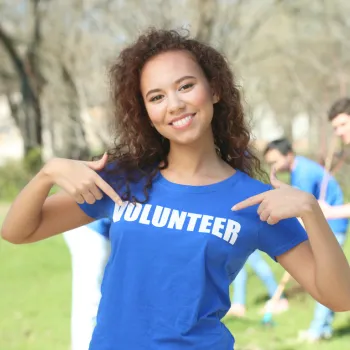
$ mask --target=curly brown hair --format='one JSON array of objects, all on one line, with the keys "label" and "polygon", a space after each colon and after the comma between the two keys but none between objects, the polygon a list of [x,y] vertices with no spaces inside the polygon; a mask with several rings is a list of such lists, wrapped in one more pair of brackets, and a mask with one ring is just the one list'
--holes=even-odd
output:
[{"label": "curly brown hair", "polygon": [[[139,37],[137,41],[123,50],[110,70],[112,99],[114,106],[115,125],[117,134],[113,149],[109,150],[109,161],[117,165],[113,171],[113,180],[122,179],[119,189],[123,186],[125,190],[121,195],[124,200],[143,202],[147,201],[149,197],[149,190],[158,171],[168,166],[167,158],[170,147],[169,140],[165,139],[151,124],[148,116],[140,89],[140,77],[142,68],[149,59],[163,52],[174,50],[184,50],[191,53],[203,70],[207,79],[220,98],[219,102],[214,105],[214,111],[212,126],[215,144],[218,153],[222,159],[234,168],[240,170],[253,177],[258,177],[266,175],[249,145],[250,139],[250,131],[246,123],[239,90],[236,86],[234,77],[224,56],[213,48],[196,40],[190,38],[188,32],[183,33],[173,30],[160,30],[151,28]],[[138,181],[142,178],[146,179],[143,190],[145,197],[143,201],[133,195],[131,189],[131,183]],[[123,176],[118,177],[116,173]]]}]

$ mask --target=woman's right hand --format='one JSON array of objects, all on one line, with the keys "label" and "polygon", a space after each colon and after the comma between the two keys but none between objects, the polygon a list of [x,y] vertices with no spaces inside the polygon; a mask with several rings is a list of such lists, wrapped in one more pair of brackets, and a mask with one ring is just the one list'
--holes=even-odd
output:
[{"label": "woman's right hand", "polygon": [[45,175],[49,177],[53,184],[57,185],[74,198],[77,203],[81,204],[85,202],[92,204],[103,197],[102,191],[103,192],[119,205],[122,205],[122,200],[112,187],[95,172],[101,170],[106,166],[108,158],[107,153],[105,153],[102,158],[96,161],[83,161],[60,158],[55,158],[49,161],[42,169]]}]

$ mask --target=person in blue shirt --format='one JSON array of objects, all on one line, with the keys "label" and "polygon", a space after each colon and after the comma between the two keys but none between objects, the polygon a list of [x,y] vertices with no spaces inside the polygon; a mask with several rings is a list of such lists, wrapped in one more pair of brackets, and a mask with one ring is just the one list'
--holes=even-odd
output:
[{"label": "person in blue shirt", "polygon": [[96,321],[96,317],[101,295],[101,284],[110,249],[109,232],[111,220],[107,218],[103,218],[86,225],[64,232],[63,236],[70,252],[72,264],[72,297],[71,320],[71,350],[88,350],[92,334]]},{"label": "person in blue shirt", "polygon": [[[328,119],[330,122],[334,132],[335,136],[341,139],[342,143],[346,146],[350,146],[350,97],[346,96],[348,97],[343,97],[333,102],[328,112]],[[350,218],[350,203],[345,203],[340,205],[336,205],[332,206],[322,200],[320,203],[325,216],[330,219],[345,218]]]},{"label": "person in blue shirt", "polygon": [[[115,145],[98,160],[88,162],[58,158],[51,159],[17,196],[5,219],[1,232],[4,239],[15,244],[36,242],[101,218],[111,218],[110,236],[111,250],[101,287],[102,293],[96,323],[89,350],[165,350],[208,349],[233,350],[234,337],[222,321],[230,306],[229,287],[249,256],[257,249],[265,252],[282,266],[317,300],[336,311],[350,310],[350,270],[349,265],[314,197],[279,181],[271,173],[271,185],[257,179],[263,173],[259,161],[250,148],[250,131],[247,126],[239,92],[226,58],[215,49],[178,31],[149,29],[121,51],[111,69],[111,89],[115,115]],[[47,196],[55,183],[65,191]],[[306,232],[296,218],[300,216],[306,228]]]},{"label": "person in blue shirt", "polygon": [[[269,164],[275,166],[276,171],[289,172],[291,185],[301,190],[311,193],[317,199],[323,200],[330,206],[343,205],[343,193],[336,179],[332,176],[319,164],[307,158],[295,154],[291,144],[286,138],[281,138],[273,141],[268,144],[264,152],[265,161]],[[311,341],[316,341],[325,338],[329,339],[332,335],[332,324],[334,317],[334,312],[318,302],[315,309],[314,317],[308,330],[301,332],[300,338]],[[343,246],[345,242],[348,225],[348,219],[342,218],[338,219],[329,219],[328,223],[340,245]],[[320,198],[322,190],[322,186],[325,186],[324,198]]]}]

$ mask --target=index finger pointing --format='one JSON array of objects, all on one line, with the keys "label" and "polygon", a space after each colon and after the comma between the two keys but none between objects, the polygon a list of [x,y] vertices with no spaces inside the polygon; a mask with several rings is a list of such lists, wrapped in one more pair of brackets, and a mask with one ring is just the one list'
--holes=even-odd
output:
[{"label": "index finger pointing", "polygon": [[233,207],[230,209],[234,211],[239,210],[258,204],[262,202],[264,198],[264,193],[260,193],[260,194],[253,196],[242,201],[233,206]]},{"label": "index finger pointing", "polygon": [[271,184],[274,188],[278,188],[282,187],[286,185],[285,183],[279,180],[278,179],[276,175],[276,168],[274,167],[272,167],[270,174],[270,180]]},{"label": "index finger pointing", "polygon": [[120,206],[124,203],[123,202],[120,197],[109,184],[105,181],[98,175],[97,176],[95,182],[98,187],[115,202]]}]

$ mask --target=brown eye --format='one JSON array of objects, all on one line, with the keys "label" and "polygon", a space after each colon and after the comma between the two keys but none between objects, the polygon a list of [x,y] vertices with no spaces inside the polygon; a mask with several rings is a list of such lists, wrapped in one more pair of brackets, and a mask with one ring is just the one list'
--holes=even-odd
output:
[{"label": "brown eye", "polygon": [[152,102],[159,101],[162,97],[162,95],[158,95],[153,97],[149,100]]},{"label": "brown eye", "polygon": [[194,84],[193,83],[189,83],[187,84],[186,84],[182,86],[181,86],[179,90],[181,91],[182,90],[186,90],[194,86]]}]

